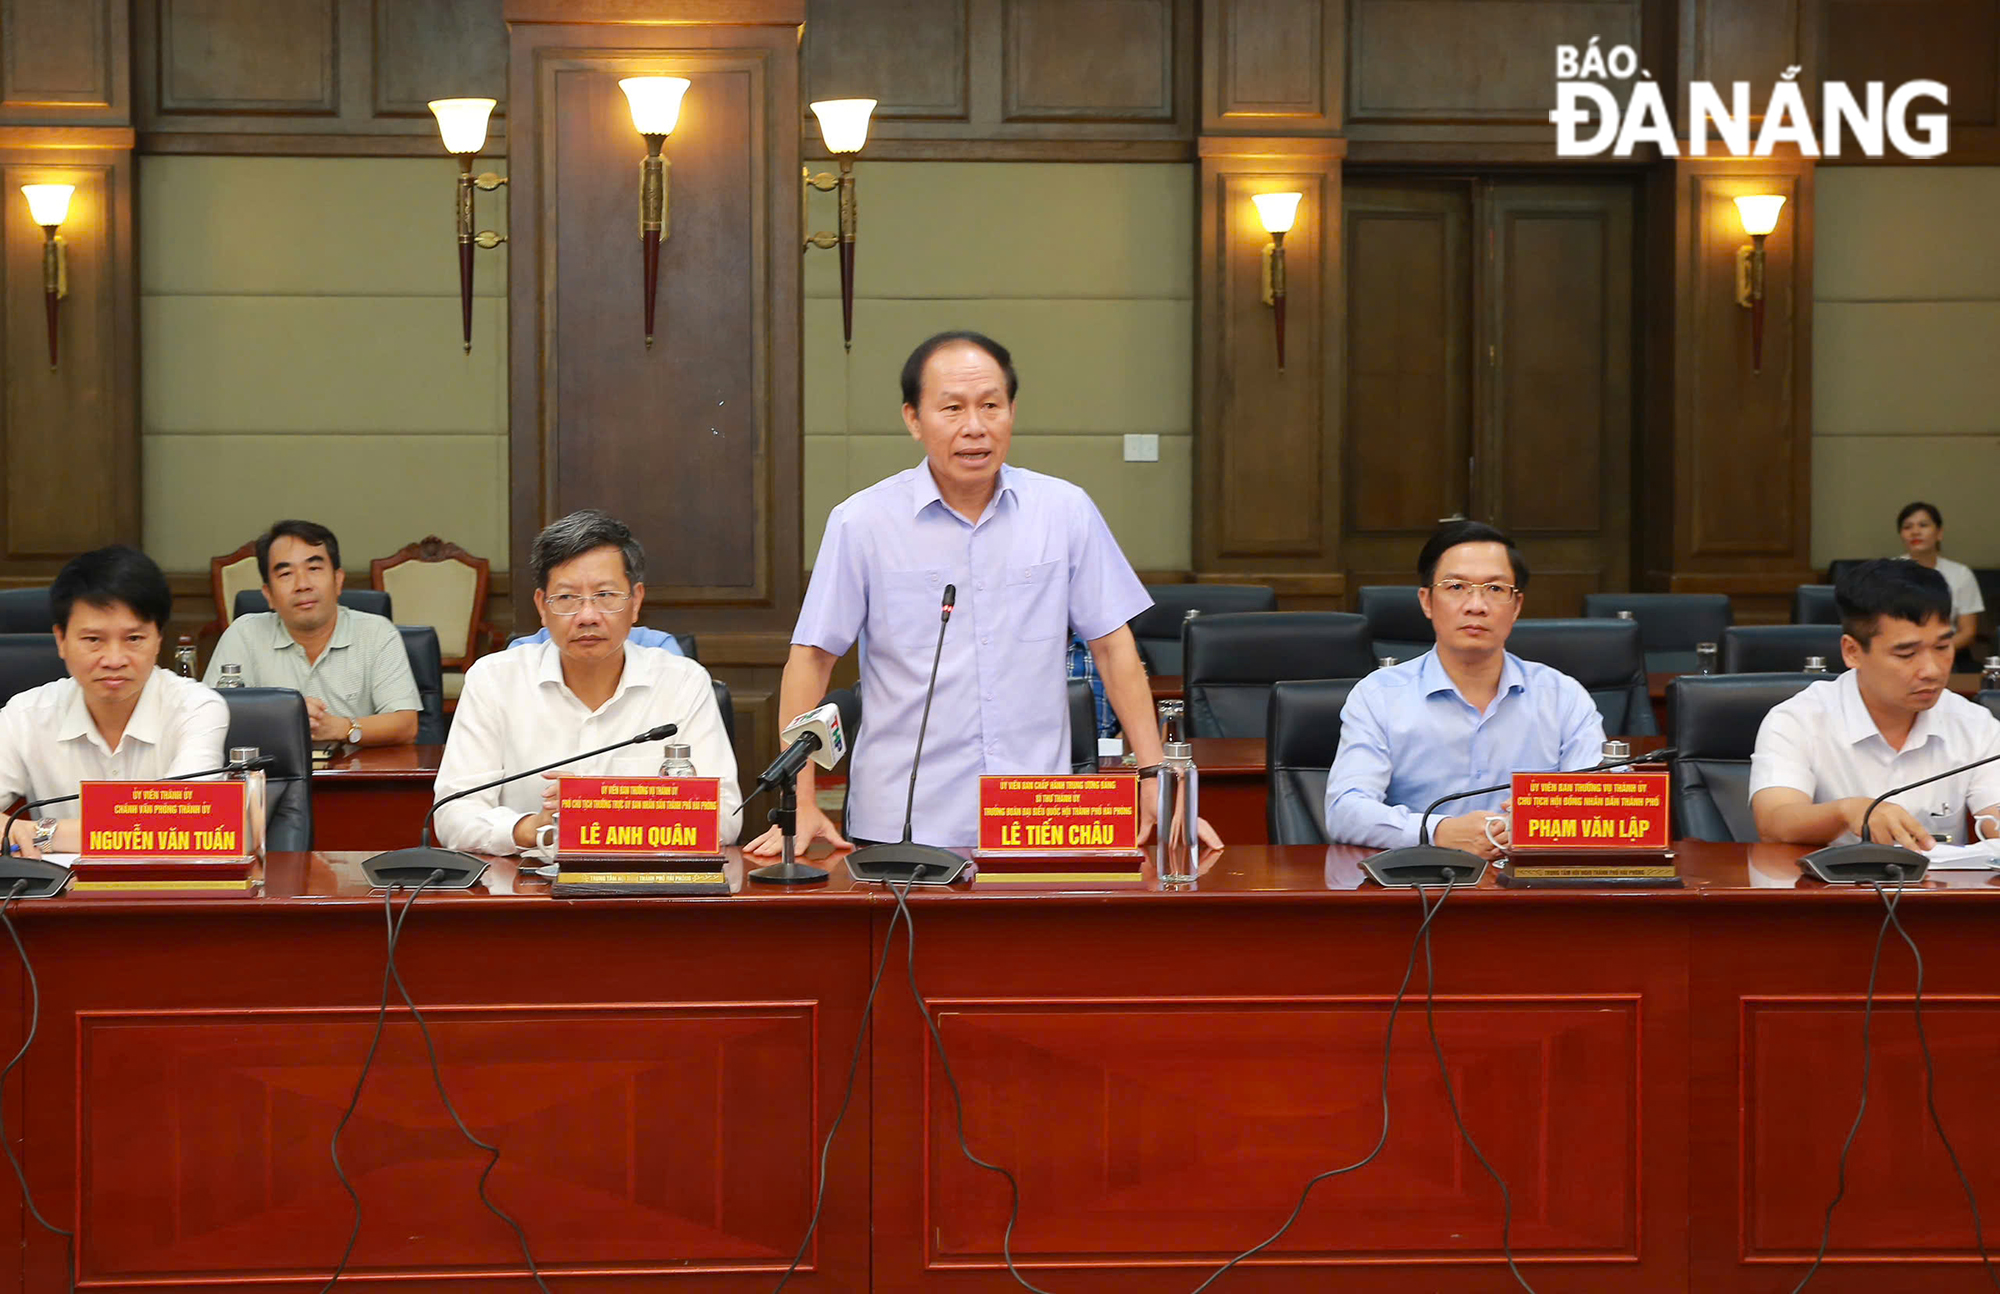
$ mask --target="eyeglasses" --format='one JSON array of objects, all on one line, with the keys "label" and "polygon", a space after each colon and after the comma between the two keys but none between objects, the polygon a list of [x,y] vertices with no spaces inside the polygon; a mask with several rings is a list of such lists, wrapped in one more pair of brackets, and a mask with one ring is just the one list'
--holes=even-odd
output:
[{"label": "eyeglasses", "polygon": [[590,595],[562,594],[546,596],[543,603],[546,609],[555,615],[567,617],[579,614],[587,603],[601,612],[614,613],[623,610],[632,598],[630,592],[614,591],[601,591]]},{"label": "eyeglasses", "polygon": [[1490,601],[1509,601],[1521,592],[1517,586],[1501,583],[1491,583],[1475,584],[1460,580],[1443,580],[1435,583],[1433,587],[1448,597],[1461,600],[1468,598],[1475,592],[1484,594]]}]

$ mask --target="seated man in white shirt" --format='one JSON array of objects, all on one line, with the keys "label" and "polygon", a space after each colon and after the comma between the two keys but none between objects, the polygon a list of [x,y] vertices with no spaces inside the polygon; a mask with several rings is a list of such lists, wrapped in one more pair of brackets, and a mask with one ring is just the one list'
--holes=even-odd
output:
[{"label": "seated man in white shirt", "polygon": [[[719,841],[733,844],[740,830],[741,796],[735,762],[706,670],[690,659],[628,641],[644,597],[644,552],[627,527],[599,510],[585,509],[553,522],[538,535],[531,550],[537,610],[551,640],[482,657],[468,670],[434,788],[437,798],[577,752],[590,751],[668,722],[679,725],[675,741],[688,745],[697,776],[720,778]],[[557,776],[657,775],[663,746],[655,741],[576,761],[538,778],[527,778],[445,805],[435,815],[437,837],[442,846],[479,854],[514,855],[548,843],[543,830],[554,826]]]},{"label": "seated man in white shirt", "polygon": [[[18,693],[0,711],[0,803],[75,795],[83,781],[162,779],[221,766],[229,721],[227,705],[217,692],[157,665],[173,597],[162,572],[150,558],[130,547],[114,546],[83,554],[65,565],[50,588],[56,645],[71,677]],[[10,843],[25,856],[78,851],[81,833],[74,803],[36,820],[25,818],[15,824]]]},{"label": "seated man in white shirt", "polygon": [[[1854,841],[1870,802],[1889,789],[2000,752],[2000,719],[1947,689],[1954,654],[1951,592],[1943,575],[1913,562],[1886,559],[1866,562],[1844,573],[1835,592],[1843,619],[1842,655],[1849,669],[1834,681],[1812,685],[1771,710],[1760,727],[1752,761],[1749,793],[1760,839],[1814,845]],[[1975,820],[1993,816],[1987,835],[2000,828],[2000,763],[1940,780],[1886,801],[1868,819],[1871,840],[1928,851],[1941,836],[1964,842],[1970,809]]]}]

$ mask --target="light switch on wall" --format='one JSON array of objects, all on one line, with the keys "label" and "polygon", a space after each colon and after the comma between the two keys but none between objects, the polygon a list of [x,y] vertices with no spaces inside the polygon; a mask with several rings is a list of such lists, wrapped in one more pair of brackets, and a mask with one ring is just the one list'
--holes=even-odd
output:
[{"label": "light switch on wall", "polygon": [[1155,434],[1125,434],[1124,439],[1124,460],[1128,462],[1157,462],[1159,458],[1159,436]]}]

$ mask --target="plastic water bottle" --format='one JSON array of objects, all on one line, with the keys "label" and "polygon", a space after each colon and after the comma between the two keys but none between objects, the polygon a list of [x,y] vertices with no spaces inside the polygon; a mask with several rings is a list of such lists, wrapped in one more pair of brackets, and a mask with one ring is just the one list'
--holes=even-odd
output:
[{"label": "plastic water bottle", "polygon": [[1160,737],[1163,745],[1185,742],[1185,701],[1168,699],[1157,702],[1157,715],[1160,727]]},{"label": "plastic water bottle", "polygon": [[187,635],[180,635],[174,654],[176,673],[181,677],[190,679],[195,678],[196,648],[192,638]]},{"label": "plastic water bottle", "polygon": [[1993,690],[2000,689],[2000,656],[1988,656],[1984,662],[1981,677],[1981,690]]},{"label": "plastic water bottle", "polygon": [[1191,745],[1183,740],[1165,744],[1160,770],[1156,778],[1155,854],[1160,882],[1189,882],[1196,878],[1199,841],[1196,827],[1199,816],[1199,773],[1193,759]]},{"label": "plastic water bottle", "polygon": [[234,663],[227,663],[222,666],[216,686],[219,689],[239,689],[245,687],[241,672],[241,665]]},{"label": "plastic water bottle", "polygon": [[1828,673],[1826,658],[1818,655],[1809,655],[1805,659],[1803,672],[1814,673]]},{"label": "plastic water bottle", "polygon": [[664,745],[664,753],[659,775],[664,778],[684,778],[697,776],[696,769],[691,760],[691,748],[685,743],[669,742]]},{"label": "plastic water bottle", "polygon": [[[228,752],[228,761],[233,766],[228,779],[245,781],[246,831],[248,836],[243,853],[251,857],[262,857],[265,851],[267,800],[266,773],[261,769],[248,767],[261,756],[257,747],[231,747]],[[242,687],[240,677],[233,686]]]}]

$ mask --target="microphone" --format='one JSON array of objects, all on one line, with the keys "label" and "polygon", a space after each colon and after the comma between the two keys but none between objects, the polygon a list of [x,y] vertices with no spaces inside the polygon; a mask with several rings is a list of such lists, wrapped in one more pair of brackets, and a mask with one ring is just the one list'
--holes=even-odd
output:
[{"label": "microphone", "polygon": [[677,724],[666,723],[604,747],[503,776],[436,800],[422,823],[419,846],[383,852],[363,861],[363,871],[372,888],[390,889],[426,883],[430,889],[468,889],[477,883],[487,867],[486,861],[468,853],[431,846],[431,824],[438,810],[446,804],[520,779],[631,746],[668,739],[678,731]]},{"label": "microphone", "polygon": [[1999,760],[1999,752],[1886,791],[1872,801],[1864,812],[1857,843],[1825,846],[1798,859],[1801,869],[1818,880],[1832,884],[1865,884],[1906,882],[1924,879],[1929,862],[1923,853],[1892,844],[1874,843],[1869,836],[1869,819],[1876,808],[1894,796]]},{"label": "microphone", "polygon": [[[28,811],[52,805],[72,802],[82,798],[79,792],[25,803],[7,816],[4,827],[0,829],[0,841],[5,843],[0,855],[0,888],[10,888],[16,882],[26,882],[27,886],[20,894],[20,898],[46,898],[61,893],[71,874],[70,869],[40,858],[28,858],[19,854],[11,839],[14,826]],[[275,764],[275,759],[267,754],[245,761],[234,761],[221,767],[157,780],[168,781],[197,780],[226,773],[265,768]]]},{"label": "microphone", "polygon": [[[1361,861],[1360,866],[1369,877],[1385,887],[1411,887],[1424,885],[1475,884],[1483,877],[1488,861],[1468,851],[1429,844],[1429,819],[1444,803],[1511,789],[1510,782],[1451,793],[1434,800],[1419,819],[1419,844],[1387,850]],[[1591,773],[1641,764],[1665,762],[1678,754],[1677,749],[1670,747],[1642,756],[1623,755],[1574,772]]]},{"label": "microphone", "polygon": [[781,742],[786,743],[786,749],[758,778],[759,791],[773,789],[795,776],[809,761],[827,769],[833,768],[845,754],[847,749],[838,704],[825,703],[791,721],[781,732]]},{"label": "microphone", "polygon": [[955,604],[955,585],[946,585],[943,596],[938,637],[913,758],[901,842],[874,845],[855,851],[847,860],[848,871],[855,880],[889,883],[899,881],[914,883],[921,877],[926,883],[947,884],[959,877],[968,861],[950,850],[913,843],[912,823],[917,776],[934,693],[945,633]]}]

